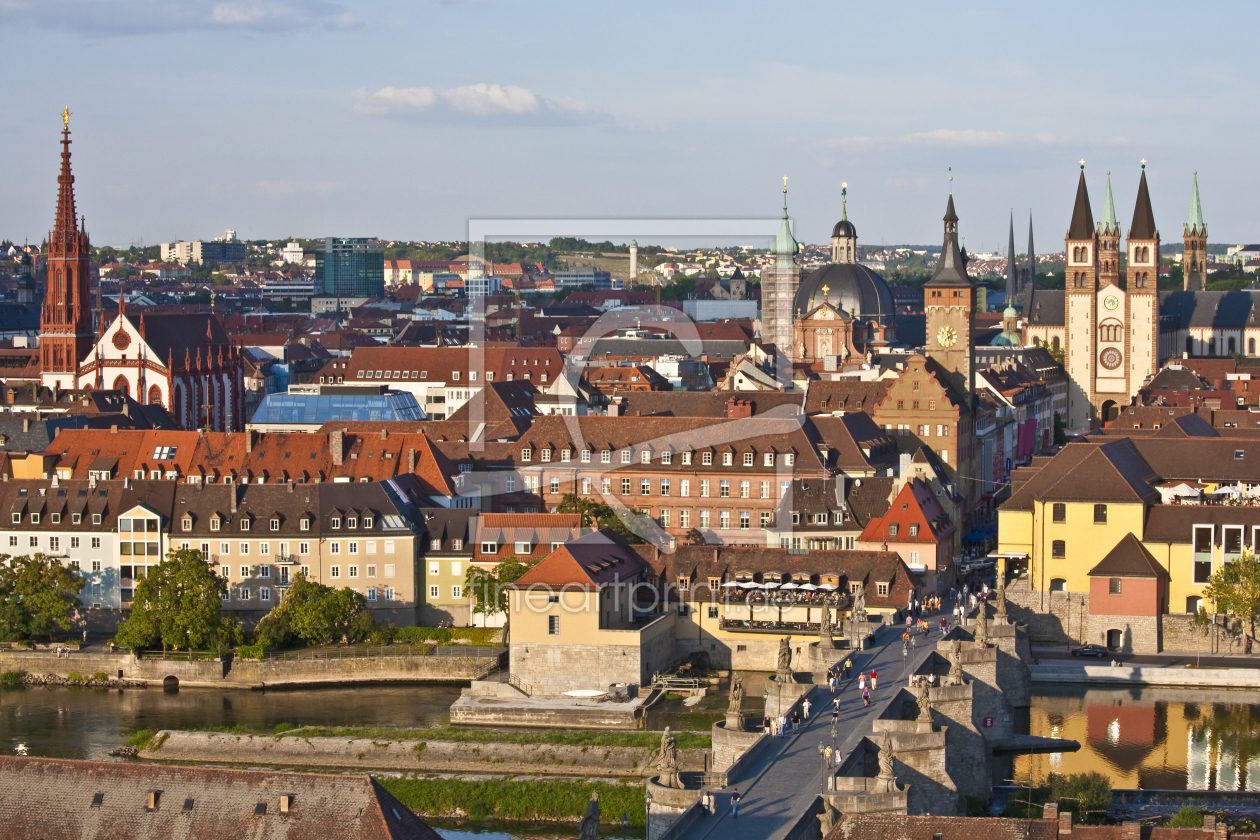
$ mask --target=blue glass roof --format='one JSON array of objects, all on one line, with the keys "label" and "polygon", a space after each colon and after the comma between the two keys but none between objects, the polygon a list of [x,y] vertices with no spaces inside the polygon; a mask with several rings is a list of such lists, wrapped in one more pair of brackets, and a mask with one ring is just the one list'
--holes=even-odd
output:
[{"label": "blue glass roof", "polygon": [[385,421],[424,420],[425,416],[414,396],[406,391],[382,395],[361,395],[267,394],[250,422],[255,423],[279,424],[296,423],[317,425],[331,420],[354,421]]}]

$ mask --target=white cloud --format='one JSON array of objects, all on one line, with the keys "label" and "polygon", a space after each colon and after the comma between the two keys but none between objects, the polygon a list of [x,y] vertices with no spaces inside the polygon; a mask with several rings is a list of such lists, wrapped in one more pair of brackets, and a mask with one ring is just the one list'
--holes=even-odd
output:
[{"label": "white cloud", "polygon": [[148,34],[194,30],[238,30],[276,31],[321,28],[349,28],[359,25],[357,20],[342,4],[329,0],[0,0],[0,23],[75,32],[95,37]]},{"label": "white cloud", "polygon": [[396,88],[389,85],[374,92],[362,87],[354,92],[354,111],[359,114],[438,121],[499,120],[511,123],[542,125],[587,124],[610,121],[607,115],[575,100],[545,98],[521,86],[478,83],[439,91],[429,87]]}]

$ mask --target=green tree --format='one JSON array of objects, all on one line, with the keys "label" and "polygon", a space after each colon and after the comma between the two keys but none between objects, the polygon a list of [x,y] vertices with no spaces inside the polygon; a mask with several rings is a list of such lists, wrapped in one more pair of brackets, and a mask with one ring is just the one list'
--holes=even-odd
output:
[{"label": "green tree", "polygon": [[7,555],[0,555],[0,626],[12,637],[33,636],[51,637],[54,628],[68,629],[71,616],[81,605],[78,595],[85,583],[83,578],[57,560],[41,554],[11,558]]},{"label": "green tree", "polygon": [[1067,443],[1066,424],[1060,412],[1055,412],[1053,418],[1053,438],[1055,446],[1062,446]]},{"label": "green tree", "polygon": [[1047,779],[1050,790],[1049,801],[1058,802],[1061,811],[1076,811],[1080,822],[1101,822],[1111,805],[1112,799],[1111,781],[1108,777],[1098,772],[1091,771],[1085,773],[1066,775],[1051,773]]},{"label": "green tree", "polygon": [[311,644],[324,644],[340,641],[354,642],[369,639],[376,629],[375,621],[367,607],[366,597],[347,588],[336,589],[309,581],[304,574],[299,574],[274,612],[279,609],[294,635]]},{"label": "green tree", "polygon": [[578,495],[570,493],[564,495],[557,508],[557,512],[581,514],[580,525],[584,527],[593,522],[598,529],[608,528],[630,543],[640,543],[644,541],[629,529],[621,517],[608,505],[597,501],[585,499]]},{"label": "green tree", "polygon": [[1225,563],[1215,570],[1202,594],[1214,603],[1217,612],[1232,615],[1241,620],[1247,629],[1247,648],[1249,652],[1255,636],[1256,617],[1260,614],[1260,563],[1251,548],[1244,547],[1240,558]]},{"label": "green tree", "polygon": [[497,564],[492,571],[471,565],[465,577],[464,591],[473,599],[473,613],[493,616],[501,612],[505,616],[504,633],[504,643],[508,635],[509,603],[508,594],[503,588],[508,584],[517,581],[535,564],[522,564],[516,557],[508,557]]},{"label": "green tree", "polygon": [[163,648],[206,649],[222,645],[232,632],[220,613],[223,596],[227,591],[224,581],[204,558],[198,549],[171,549],[162,563],[150,569],[146,577],[139,582],[135,590],[131,615],[116,634],[116,642],[135,651],[159,640]]}]

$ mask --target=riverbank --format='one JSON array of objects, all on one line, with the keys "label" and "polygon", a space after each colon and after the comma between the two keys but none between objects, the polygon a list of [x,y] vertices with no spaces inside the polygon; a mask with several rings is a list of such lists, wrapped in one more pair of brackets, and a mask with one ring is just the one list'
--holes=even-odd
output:
[{"label": "riverbank", "polygon": [[390,651],[390,655],[364,656],[353,650],[346,654],[306,658],[251,660],[228,657],[224,659],[181,660],[175,657],[135,656],[130,653],[85,652],[61,657],[49,652],[0,651],[0,671],[70,679],[70,675],[103,675],[105,680],[124,681],[128,684],[170,688],[215,688],[250,689],[401,682],[416,683],[478,680],[502,665],[507,649],[492,648],[466,652],[455,647],[421,647],[410,654]]},{"label": "riverbank", "polygon": [[[641,745],[581,744],[581,738],[566,739],[577,743],[553,743],[541,733],[536,739],[516,738],[514,742],[487,740],[437,740],[427,737],[388,737],[383,733],[374,737],[317,736],[300,729],[273,735],[161,730],[139,752],[142,760],[231,764],[259,764],[276,767],[315,768],[344,768],[422,772],[569,775],[637,778],[644,775],[655,747],[649,742]],[[706,751],[692,748],[680,751],[684,770],[706,770]]]},{"label": "riverbank", "polygon": [[1185,688],[1260,689],[1260,668],[1167,668],[1144,666],[1073,665],[1065,664],[1045,665],[1029,665],[1032,683],[1126,686],[1140,686]]}]

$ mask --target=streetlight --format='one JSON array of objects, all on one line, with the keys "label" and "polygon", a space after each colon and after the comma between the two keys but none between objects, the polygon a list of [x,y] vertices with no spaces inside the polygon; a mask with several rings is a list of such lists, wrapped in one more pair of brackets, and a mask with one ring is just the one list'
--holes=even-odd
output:
[{"label": "streetlight", "polygon": [[825,794],[826,786],[826,778],[828,766],[828,760],[826,750],[824,743],[820,741],[818,744],[818,751],[820,760],[823,765],[823,791]]},{"label": "streetlight", "polygon": [[903,643],[903,664],[902,677],[905,678],[908,665],[908,659],[909,647],[908,643]]},{"label": "streetlight", "polygon": [[768,689],[763,689],[763,716],[767,721],[767,727],[766,731],[768,735],[772,730],[772,723],[768,711]]}]

